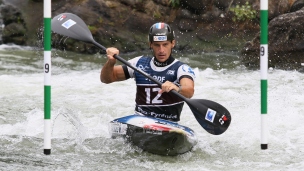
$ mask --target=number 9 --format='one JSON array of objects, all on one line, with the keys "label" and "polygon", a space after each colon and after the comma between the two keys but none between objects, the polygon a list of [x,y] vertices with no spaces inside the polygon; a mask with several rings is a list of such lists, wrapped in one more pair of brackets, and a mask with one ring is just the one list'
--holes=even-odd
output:
[{"label": "number 9", "polygon": [[262,45],[260,48],[260,55],[263,56],[264,56],[265,52],[265,49]]},{"label": "number 9", "polygon": [[47,62],[45,65],[45,73],[49,73],[49,64]]}]

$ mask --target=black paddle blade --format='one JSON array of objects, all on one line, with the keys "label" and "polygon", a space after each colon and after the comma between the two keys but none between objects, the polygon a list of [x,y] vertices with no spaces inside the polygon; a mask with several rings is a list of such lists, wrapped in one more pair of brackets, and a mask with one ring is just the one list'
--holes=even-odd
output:
[{"label": "black paddle blade", "polygon": [[74,14],[70,13],[62,13],[53,18],[51,22],[52,30],[53,31],[56,33],[78,40],[90,43],[92,43],[94,40],[88,26],[83,22],[84,21]]},{"label": "black paddle blade", "polygon": [[231,116],[229,112],[226,108],[219,104],[215,102],[209,100],[199,99],[188,99],[186,102],[192,111],[195,117],[199,123],[205,130],[211,134],[215,135],[219,135],[225,132],[228,128],[230,124],[231,120]]}]

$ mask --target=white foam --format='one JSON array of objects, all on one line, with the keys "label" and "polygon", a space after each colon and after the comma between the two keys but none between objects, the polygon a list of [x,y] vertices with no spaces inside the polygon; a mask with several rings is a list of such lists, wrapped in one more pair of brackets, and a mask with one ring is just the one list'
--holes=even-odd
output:
[{"label": "white foam", "polygon": [[[199,125],[186,104],[184,108],[180,123],[191,128],[196,132],[199,141],[192,153],[172,159],[158,157],[153,159],[144,153],[138,158],[132,158],[135,152],[128,146],[116,144],[124,143],[114,140],[107,143],[108,133],[108,122],[115,118],[133,114],[134,107],[135,89],[134,80],[130,80],[108,84],[101,83],[99,79],[100,69],[72,70],[58,67],[56,75],[52,76],[51,90],[52,94],[52,138],[63,139],[75,139],[81,145],[85,140],[102,138],[102,142],[112,146],[99,146],[95,149],[91,149],[87,146],[83,147],[89,153],[115,153],[124,159],[117,159],[116,168],[122,168],[122,161],[131,168],[152,168],[156,170],[171,168],[167,170],[197,170],[220,170],[224,169],[233,170],[253,169],[258,170],[276,170],[282,168],[288,170],[300,170],[304,168],[304,159],[302,154],[304,149],[304,139],[302,135],[304,115],[304,102],[303,85],[304,75],[295,71],[285,71],[273,69],[269,74],[268,85],[268,105],[269,149],[265,151],[260,151],[260,71],[251,71],[240,69],[231,70],[195,69],[196,76],[195,93],[193,98],[213,100],[225,106],[230,112],[232,116],[232,121],[230,127],[224,134],[216,136],[209,134]],[[16,135],[43,138],[44,101],[43,73],[0,74],[0,122],[1,126],[0,135]],[[70,61],[58,58],[58,61],[62,60],[69,63]],[[176,160],[184,164],[176,164]]]}]

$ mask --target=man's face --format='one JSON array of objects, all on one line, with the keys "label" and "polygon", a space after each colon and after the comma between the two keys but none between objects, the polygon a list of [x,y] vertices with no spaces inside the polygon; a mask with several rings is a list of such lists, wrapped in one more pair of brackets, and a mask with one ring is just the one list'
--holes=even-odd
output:
[{"label": "man's face", "polygon": [[155,42],[150,43],[150,46],[153,50],[154,55],[160,63],[161,62],[165,62],[169,57],[171,53],[172,48],[175,46],[175,40],[171,41],[173,42],[169,41],[165,41]]}]

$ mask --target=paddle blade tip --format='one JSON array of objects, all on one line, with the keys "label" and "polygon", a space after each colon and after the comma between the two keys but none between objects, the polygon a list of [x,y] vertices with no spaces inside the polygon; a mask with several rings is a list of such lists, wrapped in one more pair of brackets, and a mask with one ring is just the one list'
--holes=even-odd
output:
[{"label": "paddle blade tip", "polygon": [[209,133],[215,135],[219,135],[223,133],[227,130],[230,125],[231,121],[231,115],[229,111],[224,107],[218,103],[209,100],[197,99],[192,99],[188,101],[188,105],[189,105],[195,117],[201,126]]},{"label": "paddle blade tip", "polygon": [[90,43],[92,43],[94,40],[90,31],[88,27],[81,18],[74,14],[70,13],[63,13],[54,17],[51,21],[51,27],[52,31],[58,34],[72,38],[78,40]]}]

